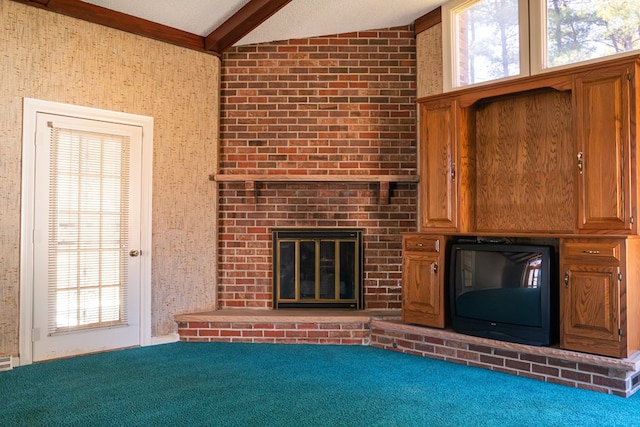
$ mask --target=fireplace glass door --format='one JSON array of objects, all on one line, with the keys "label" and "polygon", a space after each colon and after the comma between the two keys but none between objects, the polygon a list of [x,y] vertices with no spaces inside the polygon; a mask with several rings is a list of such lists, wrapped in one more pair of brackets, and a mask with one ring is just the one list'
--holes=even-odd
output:
[{"label": "fireplace glass door", "polygon": [[274,308],[297,307],[318,307],[361,308],[362,294],[362,235],[360,231],[309,230],[280,230],[274,232]]}]

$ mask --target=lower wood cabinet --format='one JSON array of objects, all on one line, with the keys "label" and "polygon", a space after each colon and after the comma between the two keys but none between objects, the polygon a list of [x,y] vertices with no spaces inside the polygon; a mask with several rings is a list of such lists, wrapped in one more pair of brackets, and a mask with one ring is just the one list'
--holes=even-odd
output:
[{"label": "lower wood cabinet", "polygon": [[637,324],[640,322],[638,292],[638,240],[629,238],[611,239],[581,238],[561,239],[560,250],[560,346],[565,349],[616,357],[627,357],[640,348],[640,331]]},{"label": "lower wood cabinet", "polygon": [[[559,299],[560,347],[564,349],[619,358],[625,358],[640,350],[640,236],[582,236],[573,235],[559,238]],[[442,328],[449,324],[448,297],[445,284],[447,280],[446,255],[446,240],[456,237],[449,235],[434,235],[420,232],[403,234],[403,249],[402,320],[406,323]]]},{"label": "lower wood cabinet", "polygon": [[443,328],[448,320],[445,310],[447,296],[444,291],[445,269],[445,241],[444,236],[434,236],[421,234],[403,235],[403,255],[402,320],[407,323]]}]

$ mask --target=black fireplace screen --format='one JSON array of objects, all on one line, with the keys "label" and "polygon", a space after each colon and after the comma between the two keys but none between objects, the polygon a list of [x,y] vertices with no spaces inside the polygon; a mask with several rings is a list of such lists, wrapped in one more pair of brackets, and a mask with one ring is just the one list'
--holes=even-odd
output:
[{"label": "black fireplace screen", "polygon": [[362,232],[358,230],[325,230],[321,229],[307,230],[294,229],[296,230],[277,230],[273,232],[274,246],[274,308],[299,307],[309,307],[362,308]]}]

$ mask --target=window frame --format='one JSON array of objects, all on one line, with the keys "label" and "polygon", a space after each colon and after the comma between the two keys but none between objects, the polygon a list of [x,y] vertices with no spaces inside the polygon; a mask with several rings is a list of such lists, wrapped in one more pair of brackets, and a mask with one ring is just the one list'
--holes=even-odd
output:
[{"label": "window frame", "polygon": [[529,0],[518,0],[519,38],[520,49],[519,53],[520,69],[520,73],[516,75],[465,85],[460,85],[458,79],[458,67],[453,64],[459,64],[458,30],[455,16],[460,12],[483,0],[452,0],[442,6],[442,30],[443,38],[442,42],[443,50],[443,87],[445,92],[457,89],[483,85],[490,83],[515,79],[527,76],[530,68],[528,51],[522,49],[523,42],[528,44],[529,34]]},{"label": "window frame", "polygon": [[640,49],[633,50],[591,59],[550,67],[548,66],[547,55],[548,38],[547,33],[547,0],[518,0],[520,40],[520,74],[466,85],[460,85],[458,79],[459,50],[457,40],[457,31],[454,14],[484,0],[452,0],[442,5],[443,87],[443,93],[461,89],[479,86],[541,74],[548,72],[575,67],[581,65],[596,63],[617,58],[636,55],[640,54]]}]

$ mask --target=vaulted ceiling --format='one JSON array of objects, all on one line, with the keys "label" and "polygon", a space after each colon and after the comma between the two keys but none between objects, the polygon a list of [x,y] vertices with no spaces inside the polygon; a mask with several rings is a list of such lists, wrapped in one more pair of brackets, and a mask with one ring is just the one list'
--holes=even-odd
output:
[{"label": "vaulted ceiling", "polygon": [[13,0],[26,4],[185,47],[213,54],[220,55],[231,46],[310,37],[399,26],[409,25],[439,7],[446,0],[187,0]]}]

